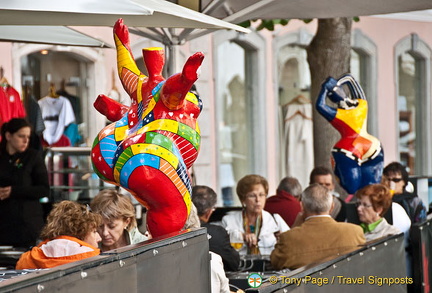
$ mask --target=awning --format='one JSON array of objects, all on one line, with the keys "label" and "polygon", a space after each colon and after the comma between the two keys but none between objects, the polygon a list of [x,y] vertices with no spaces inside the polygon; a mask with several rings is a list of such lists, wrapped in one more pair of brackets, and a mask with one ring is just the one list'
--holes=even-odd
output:
[{"label": "awning", "polygon": [[71,46],[84,46],[89,47],[112,48],[103,41],[92,37],[65,26],[28,26],[6,25],[0,25],[0,41],[11,42],[37,43],[44,44],[64,45]]}]

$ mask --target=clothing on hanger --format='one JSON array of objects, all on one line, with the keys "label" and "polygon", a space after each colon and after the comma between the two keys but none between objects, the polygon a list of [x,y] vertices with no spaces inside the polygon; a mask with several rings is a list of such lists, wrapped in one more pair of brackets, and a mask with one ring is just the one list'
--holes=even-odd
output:
[{"label": "clothing on hanger", "polygon": [[4,76],[0,78],[0,86],[5,87],[6,87],[10,86],[8,81]]},{"label": "clothing on hanger", "polygon": [[8,121],[13,118],[25,118],[27,115],[22,101],[20,95],[7,81],[5,77],[0,78],[0,126],[4,123]]},{"label": "clothing on hanger", "polygon": [[284,138],[282,143],[285,156],[285,170],[287,176],[294,176],[298,179],[302,186],[307,186],[310,172],[314,168],[313,145],[313,132],[312,109],[313,108],[311,103],[303,104],[297,104],[295,103],[288,106],[284,121]]},{"label": "clothing on hanger", "polygon": [[50,96],[46,96],[38,101],[38,103],[42,112],[42,115],[46,129],[43,132],[43,137],[48,144],[48,145],[52,145],[59,141],[64,134],[65,128],[71,123],[75,122],[75,117],[72,106],[68,99],[62,96],[55,98]]},{"label": "clothing on hanger", "polygon": [[62,79],[60,89],[55,93],[66,98],[69,100],[72,106],[74,112],[76,125],[77,124],[81,124],[82,122],[81,107],[81,101],[79,97],[71,94],[66,90],[66,83],[65,79]]},{"label": "clothing on hanger", "polygon": [[9,86],[9,82],[7,80],[4,76],[4,71],[3,67],[0,66],[0,86]]},{"label": "clothing on hanger", "polygon": [[292,99],[287,103],[282,106],[283,107],[285,107],[294,104],[307,104],[311,103],[311,100],[304,96],[305,95],[300,94],[298,95]]},{"label": "clothing on hanger", "polygon": [[54,83],[51,83],[49,89],[48,96],[54,98],[58,98],[61,96],[57,94],[56,91]]},{"label": "clothing on hanger", "polygon": [[[300,94],[301,95],[298,95],[283,106],[284,110],[284,112],[288,114],[285,118],[284,121],[286,122],[290,120],[296,116],[296,115],[300,115],[301,117],[305,119],[312,120],[312,118],[310,114],[309,116],[309,111],[304,107],[301,105],[307,105],[311,104],[311,103],[310,99],[309,99],[304,96]],[[294,107],[295,111],[288,111],[288,107]]]}]

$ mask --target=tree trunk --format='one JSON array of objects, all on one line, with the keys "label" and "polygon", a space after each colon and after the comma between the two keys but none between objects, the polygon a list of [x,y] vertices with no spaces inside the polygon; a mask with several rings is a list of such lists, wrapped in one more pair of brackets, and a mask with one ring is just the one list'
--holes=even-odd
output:
[{"label": "tree trunk", "polygon": [[[351,48],[351,36],[352,18],[334,18],[332,19],[318,19],[318,25],[317,32],[307,49],[307,58],[311,75],[311,96],[314,105],[321,88],[321,84],[327,77],[331,76],[337,79],[343,74],[349,72]],[[314,132],[314,144],[315,166],[325,166],[333,169],[331,163],[331,149],[340,137],[339,133],[318,113],[314,106],[313,116]]]}]

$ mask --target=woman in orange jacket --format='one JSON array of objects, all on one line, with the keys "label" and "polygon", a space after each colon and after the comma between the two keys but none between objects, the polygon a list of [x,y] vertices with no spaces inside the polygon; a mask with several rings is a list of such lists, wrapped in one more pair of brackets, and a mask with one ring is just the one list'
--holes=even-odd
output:
[{"label": "woman in orange jacket", "polygon": [[47,223],[44,227],[41,233],[42,242],[23,254],[18,261],[16,267],[17,270],[26,269],[38,269],[49,268],[95,256],[100,254],[100,250],[97,248],[101,238],[96,229],[102,224],[102,219],[100,215],[92,212],[87,206],[71,201],[62,201],[54,206],[47,219]]}]

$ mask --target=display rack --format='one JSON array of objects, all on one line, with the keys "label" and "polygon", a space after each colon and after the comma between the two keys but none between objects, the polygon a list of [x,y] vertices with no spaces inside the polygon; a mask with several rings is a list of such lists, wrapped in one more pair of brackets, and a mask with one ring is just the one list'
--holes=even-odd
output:
[{"label": "display rack", "polygon": [[88,202],[102,189],[107,187],[96,175],[93,171],[90,157],[91,147],[51,147],[46,149],[45,162],[47,167],[51,189],[51,201],[56,202],[64,199],[83,202]]},{"label": "display rack", "polygon": [[[45,162],[47,167],[51,189],[51,195],[48,204],[48,209],[50,204],[64,200],[69,200],[76,201],[87,204],[93,199],[100,190],[107,188],[115,188],[116,186],[107,183],[101,180],[93,171],[90,155],[91,151],[91,147],[51,147],[46,149]],[[147,211],[144,207],[140,205],[136,199],[129,194],[136,213],[135,216],[139,226],[143,224],[143,214]],[[127,190],[121,190],[121,194],[128,194]]]}]

